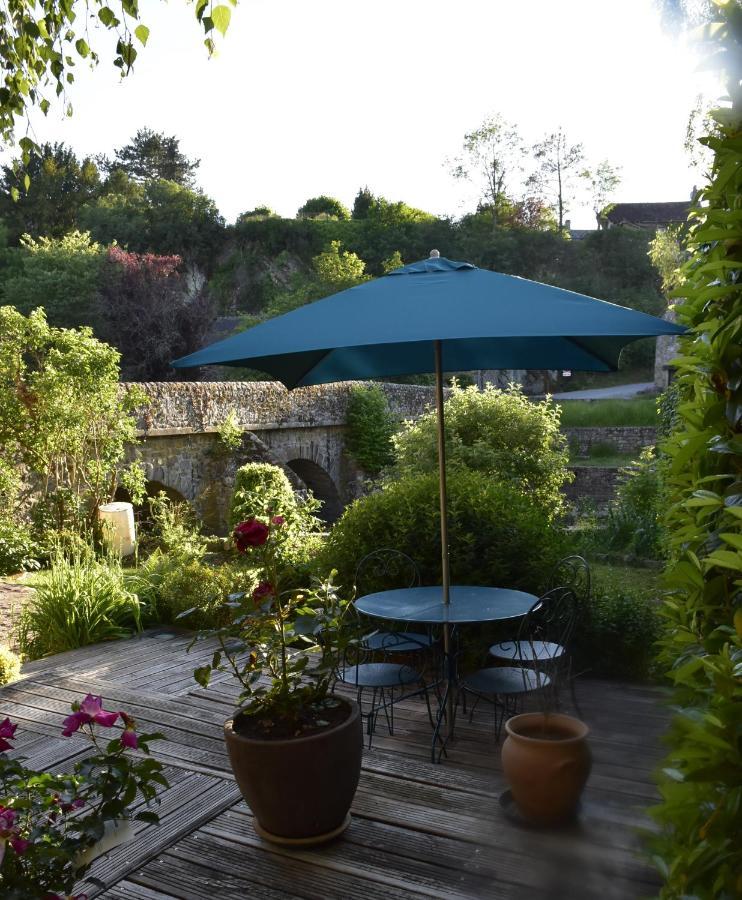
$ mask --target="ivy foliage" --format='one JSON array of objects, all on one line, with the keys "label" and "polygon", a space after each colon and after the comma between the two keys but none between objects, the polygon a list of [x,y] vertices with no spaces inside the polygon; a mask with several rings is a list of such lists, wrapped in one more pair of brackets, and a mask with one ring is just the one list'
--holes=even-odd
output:
[{"label": "ivy foliage", "polygon": [[664,829],[657,841],[655,857],[665,879],[663,898],[730,898],[742,895],[742,845],[739,840],[742,817],[742,315],[742,60],[742,9],[738,2],[717,2],[717,22],[707,27],[712,56],[727,66],[727,85],[731,105],[712,113],[717,126],[702,142],[715,153],[710,182],[701,193],[701,205],[693,212],[688,244],[692,256],[683,268],[682,302],[677,306],[678,320],[689,327],[676,361],[679,387],[678,425],[663,447],[670,460],[669,482],[672,503],[667,517],[673,556],[666,574],[671,593],[664,605],[665,628],[661,655],[675,688],[676,716],[672,727],[671,747],[660,782],[662,801],[655,814]]},{"label": "ivy foliage", "polygon": [[347,422],[346,443],[349,452],[359,466],[369,475],[378,475],[381,470],[392,462],[394,457],[392,438],[396,429],[396,422],[390,410],[383,390],[377,385],[356,385],[351,391],[347,411]]}]

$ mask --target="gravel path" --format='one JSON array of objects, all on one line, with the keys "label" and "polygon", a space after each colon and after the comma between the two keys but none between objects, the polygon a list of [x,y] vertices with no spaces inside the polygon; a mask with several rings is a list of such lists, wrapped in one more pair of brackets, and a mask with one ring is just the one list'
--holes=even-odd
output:
[{"label": "gravel path", "polygon": [[650,382],[619,385],[605,388],[596,388],[563,392],[553,394],[552,398],[556,400],[589,400],[612,399],[631,399],[640,395],[654,393],[655,385]]},{"label": "gravel path", "polygon": [[17,612],[32,592],[32,588],[22,584],[0,580],[0,644],[10,643],[12,627],[12,610]]}]

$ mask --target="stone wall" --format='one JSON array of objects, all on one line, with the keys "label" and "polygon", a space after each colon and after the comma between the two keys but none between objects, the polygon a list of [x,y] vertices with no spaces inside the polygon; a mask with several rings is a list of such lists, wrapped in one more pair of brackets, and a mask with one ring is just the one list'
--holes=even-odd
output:
[{"label": "stone wall", "polygon": [[575,480],[564,487],[564,492],[569,502],[587,501],[595,505],[598,510],[605,510],[614,498],[619,480],[619,469],[614,467],[590,466],[575,466],[571,468],[575,475]]},{"label": "stone wall", "polygon": [[612,446],[618,454],[638,454],[646,446],[655,445],[657,438],[657,429],[652,426],[616,427],[585,427],[565,428],[564,431],[577,456],[589,456],[591,448],[598,446]]}]

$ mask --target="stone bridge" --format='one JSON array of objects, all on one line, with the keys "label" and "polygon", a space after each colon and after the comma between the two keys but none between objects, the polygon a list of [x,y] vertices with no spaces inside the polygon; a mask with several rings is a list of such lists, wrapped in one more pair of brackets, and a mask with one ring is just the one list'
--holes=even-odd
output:
[{"label": "stone bridge", "polygon": [[[209,528],[224,533],[236,469],[247,461],[266,461],[283,467],[297,489],[310,489],[324,504],[321,514],[328,522],[337,518],[345,505],[361,493],[364,475],[348,454],[345,441],[347,405],[353,382],[297,389],[290,392],[277,382],[166,382],[139,384],[151,401],[139,414],[140,443],[128,449],[128,458],[142,461],[151,491],[165,490],[172,498],[189,500]],[[434,398],[431,388],[407,385],[381,384],[393,413],[400,418],[416,418]],[[235,451],[226,450],[217,432],[232,411],[243,431],[241,446]]]},{"label": "stone bridge", "polygon": [[[324,504],[320,514],[328,523],[337,519],[345,505],[363,492],[365,476],[347,452],[346,441],[348,399],[355,382],[337,383],[288,391],[277,382],[167,382],[139,384],[151,400],[139,415],[140,444],[128,448],[128,458],[141,460],[152,494],[164,489],[173,499],[187,499],[210,530],[225,534],[236,469],[248,461],[270,462],[284,469],[297,490],[310,489]],[[655,440],[655,428],[576,428],[564,430],[577,456],[587,454],[592,444],[610,444],[616,452],[635,453]],[[408,385],[380,384],[396,417],[415,419],[434,401],[432,388]],[[615,490],[616,470],[577,467],[578,480],[566,493],[572,501],[584,495],[605,506]],[[219,436],[219,428],[233,411],[244,434],[237,450],[227,450]]]}]

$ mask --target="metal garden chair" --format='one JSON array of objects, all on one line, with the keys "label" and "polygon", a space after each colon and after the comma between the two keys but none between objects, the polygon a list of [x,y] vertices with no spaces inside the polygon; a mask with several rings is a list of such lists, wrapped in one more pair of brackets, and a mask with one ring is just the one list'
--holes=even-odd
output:
[{"label": "metal garden chair", "polygon": [[558,704],[558,691],[565,677],[569,677],[568,657],[566,651],[574,627],[577,606],[574,592],[569,588],[560,587],[551,590],[541,597],[522,620],[515,640],[502,642],[490,648],[489,655],[509,664],[480,669],[464,677],[461,685],[464,713],[466,713],[466,696],[471,693],[476,699],[470,711],[470,722],[479,700],[484,699],[494,704],[495,736],[498,743],[505,718],[516,714],[524,696],[538,693],[545,708]]},{"label": "metal garden chair", "polygon": [[[502,641],[489,648],[489,654],[498,661],[513,662],[519,665],[533,666],[544,660],[546,652],[551,659],[559,659],[563,672],[562,684],[566,681],[569,686],[572,703],[578,715],[582,715],[575,691],[575,677],[572,672],[572,659],[571,648],[566,644],[548,648],[536,647],[530,648],[527,642],[522,646],[517,646],[515,641]],[[584,617],[589,615],[589,601],[591,594],[591,575],[588,563],[580,556],[574,555],[562,559],[557,565],[551,579],[552,591],[569,589],[569,595],[565,594],[562,602],[569,602],[573,609],[568,611],[575,617]]]},{"label": "metal garden chair", "polygon": [[[351,604],[355,626],[361,632],[358,640],[349,648],[337,673],[337,681],[357,690],[357,701],[366,724],[370,747],[378,716],[383,712],[389,733],[394,734],[394,705],[401,700],[420,695],[424,697],[432,728],[433,720],[424,672],[400,660],[400,654],[417,654],[431,648],[434,640],[427,634],[404,631],[383,632],[375,630],[365,634],[360,618]],[[420,582],[420,574],[416,563],[404,553],[390,548],[372,552],[361,560],[356,568],[355,589],[356,596],[383,589],[416,587]],[[370,705],[364,713],[363,691],[371,691]]]}]

